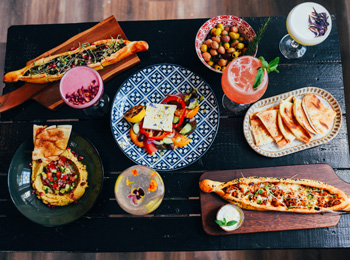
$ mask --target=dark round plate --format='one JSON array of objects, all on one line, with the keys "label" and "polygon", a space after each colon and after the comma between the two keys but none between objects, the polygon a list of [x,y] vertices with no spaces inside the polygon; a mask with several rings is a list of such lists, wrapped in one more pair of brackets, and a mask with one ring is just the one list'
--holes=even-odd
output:
[{"label": "dark round plate", "polygon": [[72,132],[69,141],[68,146],[80,156],[84,157],[81,163],[85,164],[88,172],[88,187],[82,197],[78,200],[76,204],[70,204],[66,206],[51,208],[45,204],[32,193],[31,178],[31,169],[30,165],[32,156],[33,147],[33,143],[32,139],[25,141],[17,150],[12,159],[8,173],[8,185],[11,198],[18,210],[26,217],[36,223],[50,227],[62,225],[75,221],[85,214],[93,205],[101,190],[104,177],[103,165],[97,150],[88,140]]}]

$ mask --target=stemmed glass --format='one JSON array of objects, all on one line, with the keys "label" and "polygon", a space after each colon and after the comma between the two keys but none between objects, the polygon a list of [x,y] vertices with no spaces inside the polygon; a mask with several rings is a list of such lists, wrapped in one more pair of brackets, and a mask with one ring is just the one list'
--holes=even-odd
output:
[{"label": "stemmed glass", "polygon": [[300,58],[306,53],[307,47],[305,47],[319,44],[325,40],[330,33],[332,27],[332,23],[329,12],[322,6],[316,3],[310,2],[305,2],[294,7],[290,12],[287,18],[287,28],[288,34],[281,39],[279,46],[281,53],[288,59],[295,59]]},{"label": "stemmed glass", "polygon": [[60,91],[61,97],[64,102],[71,107],[78,109],[82,109],[87,116],[92,117],[97,117],[105,115],[108,111],[109,101],[110,100],[107,94],[104,93],[104,86],[103,81],[99,73],[95,70],[89,67],[85,66],[78,66],[73,68],[72,68],[65,73],[60,82]]},{"label": "stemmed glass", "polygon": [[254,83],[258,68],[262,66],[261,60],[251,56],[241,56],[231,62],[226,68],[223,72],[221,82],[224,93],[225,93],[222,100],[222,103],[225,109],[236,115],[241,113],[248,108],[249,105],[254,102],[261,98],[265,92],[267,88],[268,82],[268,75],[265,69],[262,80],[260,85],[255,88],[253,88]]}]

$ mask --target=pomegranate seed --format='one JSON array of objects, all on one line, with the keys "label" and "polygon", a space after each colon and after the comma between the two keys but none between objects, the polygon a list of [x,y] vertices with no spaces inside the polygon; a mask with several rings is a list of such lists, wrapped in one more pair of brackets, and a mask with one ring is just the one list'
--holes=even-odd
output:
[{"label": "pomegranate seed", "polygon": [[40,159],[37,161],[40,163],[42,163],[42,160]]},{"label": "pomegranate seed", "polygon": [[85,158],[83,156],[79,156],[78,159],[79,160],[83,160]]},{"label": "pomegranate seed", "polygon": [[52,208],[50,209],[54,209],[55,207],[55,205],[54,205],[50,207]]},{"label": "pomegranate seed", "polygon": [[77,201],[74,201],[74,204],[77,204]]},{"label": "pomegranate seed", "polygon": [[83,182],[82,181],[81,186],[83,186],[87,183]]},{"label": "pomegranate seed", "polygon": [[48,204],[48,207],[51,207],[51,204]]},{"label": "pomegranate seed", "polygon": [[32,193],[33,195],[35,192],[35,190],[33,190]]},{"label": "pomegranate seed", "polygon": [[53,64],[52,67],[55,68],[56,66],[56,64]]},{"label": "pomegranate seed", "polygon": [[32,167],[32,163],[29,163],[29,166]]}]

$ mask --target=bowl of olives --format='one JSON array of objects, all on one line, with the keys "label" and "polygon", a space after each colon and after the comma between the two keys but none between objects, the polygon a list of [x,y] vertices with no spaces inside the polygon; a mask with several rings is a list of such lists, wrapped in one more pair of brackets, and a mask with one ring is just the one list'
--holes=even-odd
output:
[{"label": "bowl of olives", "polygon": [[[256,34],[252,27],[247,22],[240,18],[232,15],[222,15],[214,17],[207,21],[201,26],[196,35],[195,44],[196,53],[203,64],[211,70],[218,73],[222,73],[223,71],[230,62],[240,56],[245,55],[249,42],[253,39]],[[255,57],[257,51],[257,47],[254,54]]]}]

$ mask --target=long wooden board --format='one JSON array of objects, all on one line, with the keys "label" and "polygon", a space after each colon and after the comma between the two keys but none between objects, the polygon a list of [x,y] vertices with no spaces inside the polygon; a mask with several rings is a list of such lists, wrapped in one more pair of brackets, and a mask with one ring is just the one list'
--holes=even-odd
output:
[{"label": "long wooden board", "polygon": [[[217,212],[220,207],[228,203],[215,193],[205,193],[201,191],[200,198],[203,228],[208,235],[223,235],[249,233],[292,230],[318,228],[328,227],[337,225],[342,215],[333,213],[313,214],[308,214],[260,211],[254,211],[244,210],[244,221],[242,226],[237,230],[230,232],[223,231],[215,222]],[[319,180],[334,186],[342,190],[350,195],[350,185],[340,179],[329,165],[325,164],[314,164],[312,165],[304,165],[286,166],[262,168],[215,171],[206,172],[200,176],[200,180],[209,179],[219,181],[229,181],[236,178],[243,177],[254,176],[296,178]]]},{"label": "long wooden board", "polygon": [[[1,105],[0,112],[3,112],[21,104],[30,98],[35,100],[44,106],[52,110],[57,109],[63,102],[60,96],[59,89],[59,81],[50,83],[38,84],[24,83],[20,88],[1,97],[0,96]],[[94,26],[72,37],[63,43],[39,56],[32,60],[27,62],[27,65],[32,62],[46,56],[60,53],[68,51],[71,47],[79,47],[79,45],[89,42],[89,43],[104,39],[116,38],[119,34],[122,39],[128,39],[114,16],[111,16]],[[98,71],[100,74],[104,82],[108,81],[116,75],[141,62],[136,53],[126,58],[101,70]]]}]

